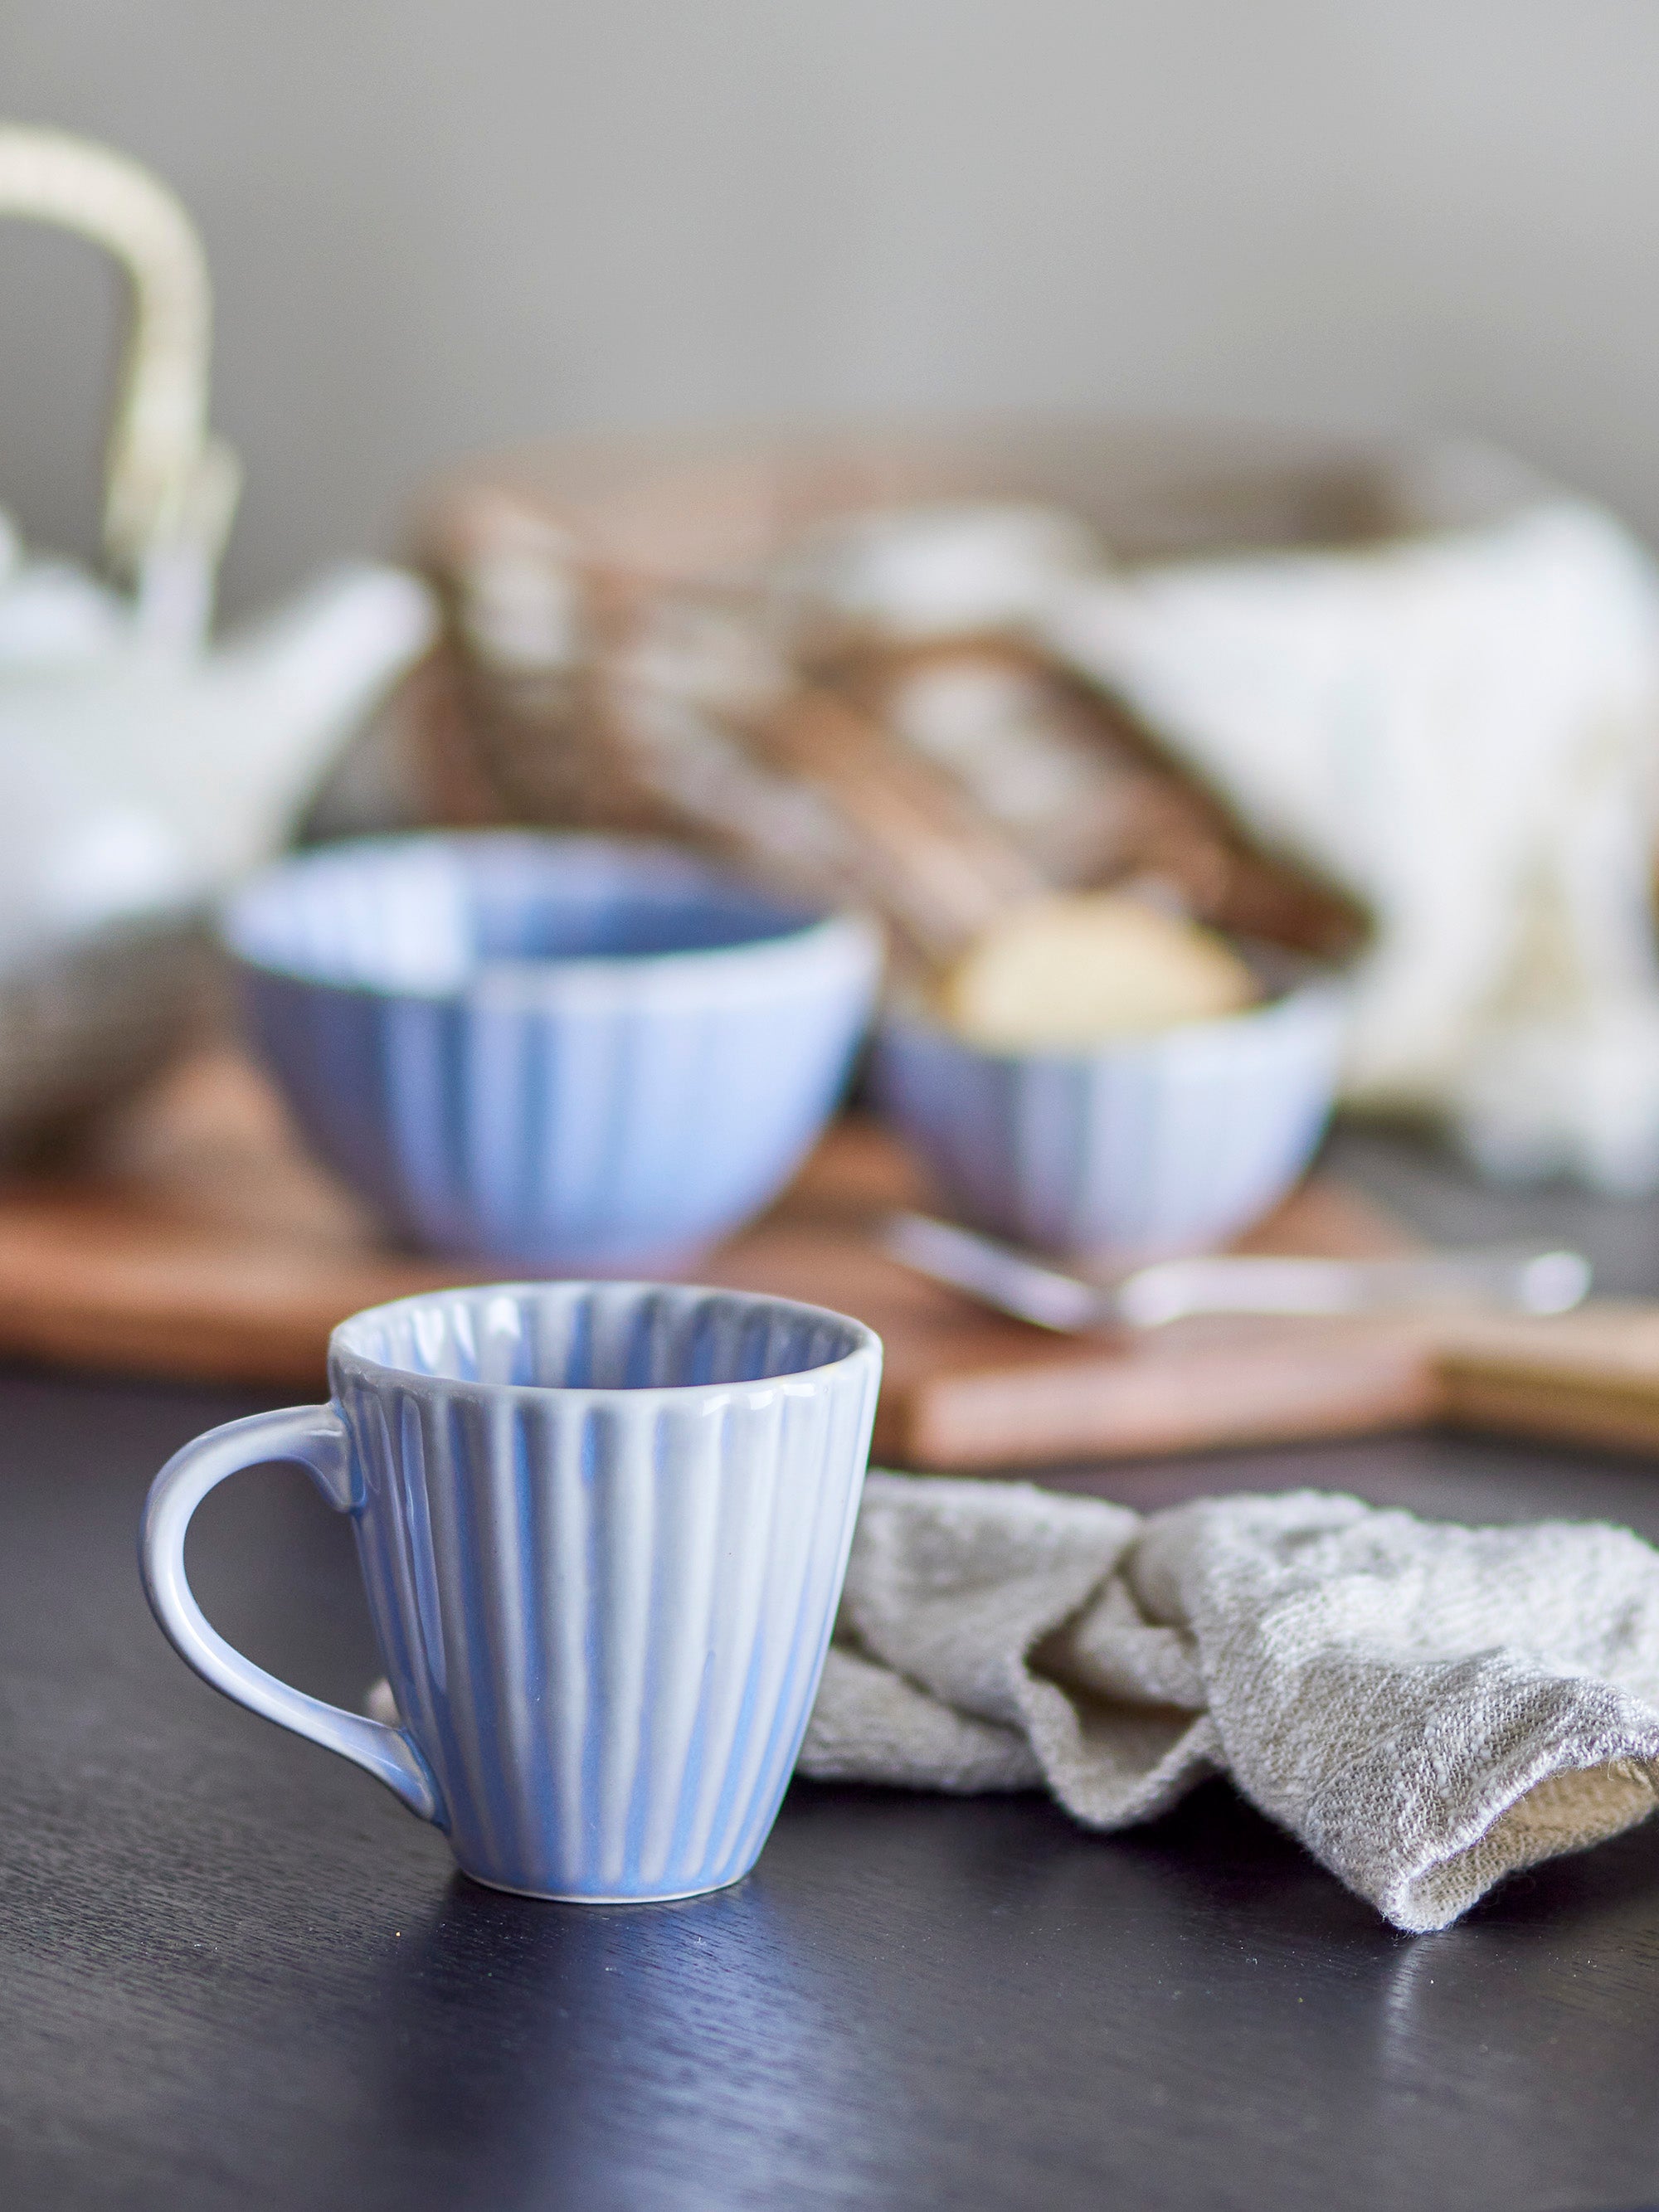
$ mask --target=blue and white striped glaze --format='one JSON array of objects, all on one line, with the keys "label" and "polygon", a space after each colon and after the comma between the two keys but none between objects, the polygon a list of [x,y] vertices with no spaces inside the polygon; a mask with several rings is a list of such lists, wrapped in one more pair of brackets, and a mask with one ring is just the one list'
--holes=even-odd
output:
[{"label": "blue and white striped glaze", "polygon": [[919,1016],[896,1011],[878,1033],[871,1079],[878,1106],[913,1144],[951,1212],[976,1228],[1040,1249],[1127,1261],[1211,1248],[1241,1232],[1286,1195],[1316,1151],[1335,1099],[1345,1020],[1345,996],[1334,983],[1307,984],[1243,1013],[1176,1027],[1080,1053],[998,1054],[967,1043]]},{"label": "blue and white striped glaze", "polygon": [[226,907],[222,933],[240,970],[252,1028],[308,1143],[398,1231],[421,1246],[555,1273],[634,1271],[682,1264],[760,1210],[787,1181],[836,1105],[869,1019],[880,966],[879,935],[866,920],[795,907],[672,848],[596,838],[479,833],[364,841],[283,860],[245,887]]},{"label": "blue and white striped glaze", "polygon": [[[330,1359],[333,1405],[234,1424],[189,1446],[156,1478],[142,1547],[151,1604],[183,1656],[228,1694],[369,1767],[416,1810],[446,1828],[459,1866],[478,1881],[537,1896],[596,1902],[664,1900],[727,1885],[751,1868],[774,1822],[815,1697],[839,1596],[865,1472],[881,1364],[879,1340],[855,1321],[789,1302],[681,1286],[554,1283],[440,1292],[360,1314],[335,1332]],[[283,1455],[301,1459],[353,1519],[363,1578],[401,1727],[322,1705],[253,1668],[202,1621],[183,1578],[184,1531],[198,1498],[237,1466]]]}]

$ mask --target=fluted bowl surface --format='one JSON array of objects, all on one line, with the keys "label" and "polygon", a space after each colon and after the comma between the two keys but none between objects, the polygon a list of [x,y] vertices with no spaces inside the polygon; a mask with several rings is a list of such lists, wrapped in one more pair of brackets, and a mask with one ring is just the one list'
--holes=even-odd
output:
[{"label": "fluted bowl surface", "polygon": [[612,1273],[679,1266],[762,1209],[793,1172],[836,1105],[869,1017],[881,963],[878,933],[865,919],[800,907],[670,847],[602,838],[489,832],[362,840],[285,859],[252,881],[223,909],[221,934],[239,970],[252,1031],[307,1142],[403,1238],[438,1252],[512,1261],[533,1273]]},{"label": "fluted bowl surface", "polygon": [[1335,1101],[1346,1004],[1340,984],[1325,976],[1303,981],[1248,1011],[1077,1052],[996,1053],[964,1042],[921,1014],[896,1009],[881,1025],[873,1057],[872,1087],[881,1111],[913,1144],[948,1209],[969,1224],[1034,1249],[1126,1262],[1215,1248],[1243,1231],[1286,1196],[1316,1153]]}]

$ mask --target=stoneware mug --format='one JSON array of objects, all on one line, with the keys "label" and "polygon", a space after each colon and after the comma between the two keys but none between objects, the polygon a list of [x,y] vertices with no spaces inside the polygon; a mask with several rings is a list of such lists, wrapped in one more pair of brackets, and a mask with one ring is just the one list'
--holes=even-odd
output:
[{"label": "stoneware mug", "polygon": [[[879,1339],[854,1320],[788,1301],[685,1286],[552,1282],[438,1291],[362,1312],[335,1330],[330,1349],[331,1404],[262,1414],[222,1426],[184,1447],[156,1477],[144,1511],[140,1553],[146,1592],[161,1626],[191,1667],[231,1698],[361,1765],[448,1837],[457,1863],[475,1881],[537,1897],[604,1903],[682,1898],[732,1883],[751,1868],[774,1822],[811,1709],[839,1597],[866,1462],[881,1363]],[[274,1460],[296,1460],[354,1526],[359,1561],[399,1725],[331,1706],[279,1680],[234,1650],[206,1621],[186,1583],[183,1555],[190,1516],[207,1492],[238,1469]]]}]

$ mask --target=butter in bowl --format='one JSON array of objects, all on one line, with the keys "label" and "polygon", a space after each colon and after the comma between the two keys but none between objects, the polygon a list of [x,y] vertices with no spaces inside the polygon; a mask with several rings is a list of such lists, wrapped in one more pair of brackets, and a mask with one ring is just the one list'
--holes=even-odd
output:
[{"label": "butter in bowl", "polygon": [[957,1218],[1024,1247],[1125,1264],[1223,1245],[1272,1210],[1301,1177],[1317,1148],[1336,1098],[1346,997],[1333,972],[1265,950],[1244,949],[1127,891],[1057,896],[1015,908],[975,944],[930,992],[895,1004],[878,1031],[871,1079],[880,1110],[910,1141]]},{"label": "butter in bowl", "polygon": [[763,1208],[788,1180],[836,1107],[868,1024],[882,967],[881,935],[867,919],[801,906],[671,847],[618,839],[506,831],[369,839],[300,854],[264,871],[228,902],[221,921],[257,1042],[306,1139],[402,1239],[425,1249],[546,1273],[657,1271],[683,1266]]}]

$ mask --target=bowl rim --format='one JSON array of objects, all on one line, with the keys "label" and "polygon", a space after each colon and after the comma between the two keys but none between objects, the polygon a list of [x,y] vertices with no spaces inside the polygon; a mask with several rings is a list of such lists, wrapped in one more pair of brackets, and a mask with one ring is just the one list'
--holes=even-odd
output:
[{"label": "bowl rim", "polygon": [[[468,1395],[483,1401],[515,1400],[591,1405],[680,1405],[727,1399],[732,1392],[761,1393],[810,1382],[814,1384],[872,1361],[878,1376],[884,1356],[882,1339],[867,1324],[837,1310],[775,1295],[696,1282],[580,1277],[465,1283],[412,1293],[362,1310],[336,1324],[330,1335],[327,1359],[331,1398],[338,1374],[381,1387],[388,1379],[433,1393]],[[851,1334],[850,1348],[836,1358],[772,1376],[738,1380],[641,1386],[526,1383],[434,1375],[376,1358],[346,1341],[346,1331],[384,1316],[460,1297],[538,1297],[556,1290],[614,1292],[641,1297],[665,1291],[690,1297],[720,1297],[834,1324]]]},{"label": "bowl rim", "polygon": [[[768,996],[787,986],[865,975],[873,991],[884,955],[884,933],[874,915],[856,908],[835,908],[795,899],[757,878],[668,840],[529,828],[382,832],[281,854],[222,898],[214,915],[216,941],[234,965],[250,974],[341,998],[524,1010],[578,1011],[617,1001],[684,1000],[690,995],[723,1001]],[[789,918],[775,933],[739,942],[641,953],[592,953],[484,960],[456,981],[424,986],[402,980],[325,975],[297,962],[273,957],[247,943],[243,917],[256,898],[313,873],[424,853],[481,857],[491,850],[554,859],[573,850],[641,868],[671,866],[690,895],[701,888],[749,896]]]}]

